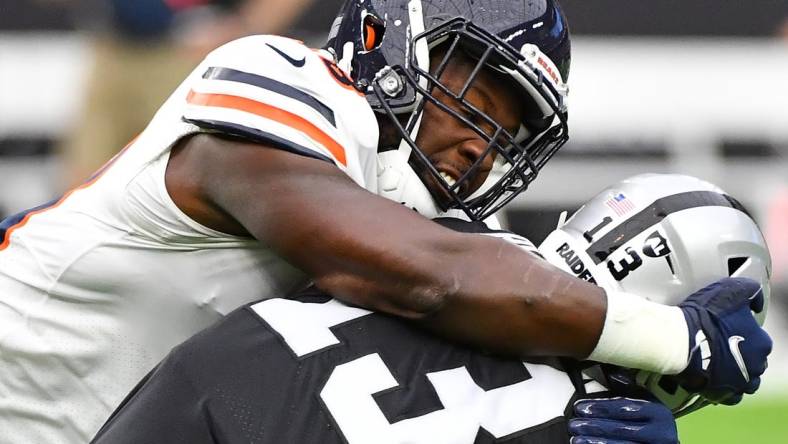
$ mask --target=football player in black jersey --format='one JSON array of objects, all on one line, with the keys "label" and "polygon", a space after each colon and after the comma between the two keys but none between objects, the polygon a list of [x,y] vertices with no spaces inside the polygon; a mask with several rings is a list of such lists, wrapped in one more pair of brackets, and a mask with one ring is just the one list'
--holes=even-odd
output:
[{"label": "football player in black jersey", "polygon": [[[136,387],[99,432],[94,443],[299,443],[303,444],[358,443],[501,443],[564,444],[571,438],[566,427],[574,402],[587,394],[582,373],[555,360],[521,362],[501,358],[447,342],[394,317],[344,305],[313,289],[290,299],[269,299],[240,309],[177,348]],[[580,402],[576,407],[584,415],[578,440],[587,438],[584,431],[617,421],[613,434],[634,426],[649,443],[675,443],[676,429],[670,410],[655,401],[603,399]]]},{"label": "football player in black jersey", "polygon": [[[319,443],[503,443],[562,444],[570,441],[566,418],[578,414],[573,426],[576,444],[589,439],[629,437],[634,429],[643,443],[668,444],[678,442],[672,412],[658,402],[624,398],[577,400],[589,395],[605,397],[604,388],[590,381],[573,362],[554,359],[519,361],[498,357],[446,341],[391,316],[347,306],[312,287],[292,298],[264,300],[236,310],[219,323],[179,346],[129,394],[96,437],[94,443]],[[484,231],[490,236],[502,238],[530,252],[536,251],[527,240],[511,233],[490,231],[483,225],[445,219],[442,224],[464,231]]]}]

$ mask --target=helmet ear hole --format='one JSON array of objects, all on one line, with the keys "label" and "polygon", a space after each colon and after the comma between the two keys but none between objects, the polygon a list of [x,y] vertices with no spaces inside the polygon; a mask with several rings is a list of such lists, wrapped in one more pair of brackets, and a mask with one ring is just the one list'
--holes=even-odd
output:
[{"label": "helmet ear hole", "polygon": [[371,14],[366,14],[363,20],[363,28],[362,30],[363,36],[364,51],[368,52],[378,48],[381,45],[385,31],[385,23],[377,17]]},{"label": "helmet ear hole", "polygon": [[747,257],[732,257],[728,259],[727,263],[728,267],[728,276],[732,276],[746,263],[749,258]]}]

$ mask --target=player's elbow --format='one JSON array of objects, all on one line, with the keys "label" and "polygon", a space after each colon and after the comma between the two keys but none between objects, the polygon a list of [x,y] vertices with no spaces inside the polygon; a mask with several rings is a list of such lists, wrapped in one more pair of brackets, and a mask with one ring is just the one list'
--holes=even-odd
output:
[{"label": "player's elbow", "polygon": [[442,311],[448,302],[451,290],[441,285],[433,285],[431,286],[421,287],[421,286],[413,288],[407,298],[404,299],[401,304],[404,309],[403,316],[414,320],[422,320],[432,316]]}]

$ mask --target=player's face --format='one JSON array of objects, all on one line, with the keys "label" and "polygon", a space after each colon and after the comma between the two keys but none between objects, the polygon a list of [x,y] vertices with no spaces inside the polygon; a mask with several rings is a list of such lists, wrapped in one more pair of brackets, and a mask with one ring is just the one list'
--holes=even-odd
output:
[{"label": "player's face", "polygon": [[[416,143],[450,185],[459,180],[485,152],[489,144],[483,137],[459,119],[440,109],[437,105],[429,102],[425,105],[421,129],[417,137]],[[511,134],[516,134],[524,113],[522,101],[519,94],[511,84],[499,75],[489,70],[483,70],[473,82],[465,97],[468,102],[482,112],[489,116]],[[453,93],[458,94],[471,74],[476,64],[464,54],[454,55],[439,79]],[[493,136],[494,128],[491,123],[473,114],[461,103],[435,87],[433,94],[436,99],[464,116],[483,130],[489,136]],[[469,196],[483,184],[493,166],[495,149],[490,154],[485,156],[479,168],[473,172],[472,179],[459,189],[460,198]],[[433,58],[432,65],[437,67],[444,54],[438,54]],[[430,187],[434,190],[440,187]]]}]

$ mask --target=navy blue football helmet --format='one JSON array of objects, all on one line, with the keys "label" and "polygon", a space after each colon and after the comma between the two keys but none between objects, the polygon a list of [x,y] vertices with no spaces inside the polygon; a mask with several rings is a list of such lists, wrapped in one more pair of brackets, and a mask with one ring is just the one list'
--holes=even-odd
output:
[{"label": "navy blue football helmet", "polygon": [[[463,210],[472,220],[482,220],[493,214],[526,188],[544,165],[568,139],[566,85],[570,63],[570,40],[566,20],[556,0],[347,0],[333,25],[325,48],[333,54],[339,66],[349,73],[356,87],[364,92],[374,111],[388,116],[401,137],[398,146],[382,146],[379,151],[379,194],[410,205],[431,217],[451,209]],[[415,143],[424,107],[428,102],[467,125],[487,142],[486,150],[461,177],[450,180],[440,174]],[[489,69],[511,80],[525,101],[526,117],[514,135],[464,99],[467,91],[482,69]],[[476,65],[460,92],[453,92],[439,80],[450,58],[458,51],[470,57]],[[494,156],[493,168],[482,185],[469,193],[469,184],[487,156]],[[426,192],[434,209],[412,202],[414,182]],[[432,96],[437,90],[460,103],[464,109],[461,114]],[[430,67],[430,52],[439,46],[444,56],[437,66]]]}]

